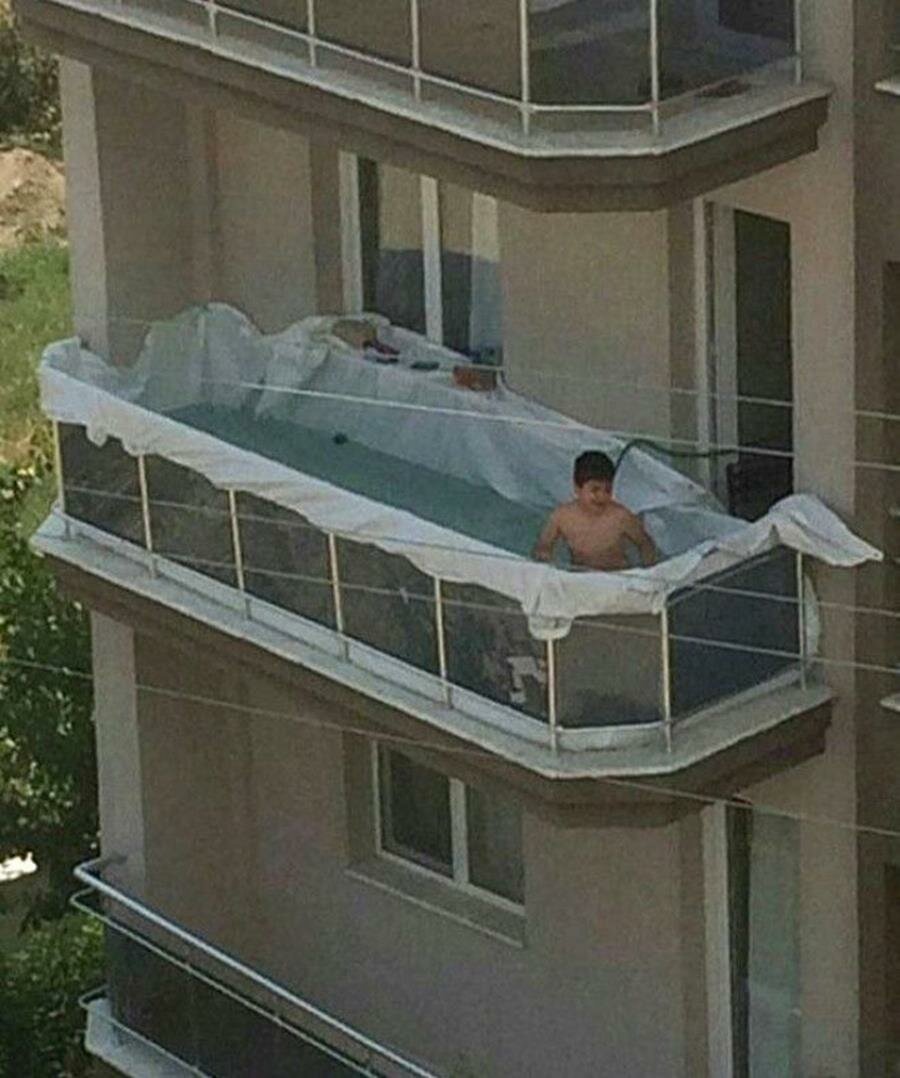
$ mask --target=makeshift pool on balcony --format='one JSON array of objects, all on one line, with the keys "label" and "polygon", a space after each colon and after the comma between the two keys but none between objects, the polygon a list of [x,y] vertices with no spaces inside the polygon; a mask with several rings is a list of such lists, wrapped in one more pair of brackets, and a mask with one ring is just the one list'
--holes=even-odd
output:
[{"label": "makeshift pool on balcony", "polygon": [[800,670],[814,643],[814,608],[799,599],[803,553],[845,566],[878,556],[815,498],[794,495],[753,525],[727,516],[700,486],[639,447],[627,453],[616,476],[616,496],[642,517],[663,556],[659,565],[616,573],[587,572],[533,562],[528,555],[548,511],[571,495],[571,462],[586,448],[620,458],[625,443],[521,398],[501,384],[484,393],[458,387],[452,374],[461,357],[376,318],[378,337],[401,353],[396,364],[350,342],[360,325],[331,318],[308,319],[275,336],[263,336],[238,311],[213,304],[152,327],[138,362],[128,369],[109,366],[71,340],[48,348],[42,368],[42,399],[59,432],[62,506],[66,517],[118,539],[158,573],[179,568],[179,579],[200,589],[209,577],[243,594],[248,617],[314,631],[313,639],[337,641],[345,657],[434,700],[520,736],[566,748],[611,746],[672,735],[679,719]]}]

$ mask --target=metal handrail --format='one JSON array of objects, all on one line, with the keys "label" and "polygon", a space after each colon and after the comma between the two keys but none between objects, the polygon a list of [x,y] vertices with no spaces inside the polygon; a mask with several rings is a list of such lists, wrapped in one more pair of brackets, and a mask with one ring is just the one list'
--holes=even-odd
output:
[{"label": "metal handrail", "polygon": [[[279,984],[220,948],[195,935],[157,911],[106,881],[98,873],[109,863],[125,861],[122,856],[91,859],[75,867],[73,875],[91,891],[116,903],[205,957],[210,959],[337,1034],[351,1041],[374,1058],[383,1060],[401,1068],[415,1078],[438,1078],[433,1072],[398,1052],[382,1044]],[[72,902],[78,909],[103,922],[115,930],[137,935],[127,927],[89,907],[75,895]],[[282,1026],[286,1021],[273,1011],[267,1015]],[[227,993],[232,991],[210,978],[205,978]],[[167,952],[163,952],[165,957],[177,964],[181,960]],[[250,1000],[241,1000],[259,1012],[259,1005]],[[192,965],[189,970],[193,975],[204,976]],[[154,948],[152,941],[141,938],[140,942]],[[298,1029],[298,1035],[304,1036],[304,1032]]]}]

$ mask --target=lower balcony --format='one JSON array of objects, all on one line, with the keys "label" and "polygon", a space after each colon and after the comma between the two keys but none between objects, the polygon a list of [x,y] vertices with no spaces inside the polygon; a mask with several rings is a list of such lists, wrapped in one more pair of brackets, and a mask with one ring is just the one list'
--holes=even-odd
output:
[{"label": "lower balcony", "polygon": [[[320,319],[273,340],[256,335],[234,312],[219,308],[193,312],[153,333],[134,371],[113,371],[69,342],[51,349],[43,371],[44,404],[58,426],[60,505],[35,542],[55,558],[290,657],[314,671],[546,775],[662,774],[683,769],[822,706],[830,692],[815,676],[816,610],[802,566],[809,552],[846,566],[877,555],[813,498],[792,497],[754,525],[726,516],[695,483],[646,453],[519,398],[483,367],[473,372],[497,385],[486,393],[460,387],[458,357],[386,324],[378,332],[403,358],[392,367],[358,353]],[[641,513],[663,556],[659,566],[612,574],[531,562],[529,552],[546,511],[567,494],[571,459],[588,444],[619,456],[618,495]],[[237,356],[246,368],[226,370]]]},{"label": "lower balcony", "polygon": [[83,999],[88,1018],[85,1042],[89,1052],[124,1075],[155,1075],[171,1078],[202,1075],[212,1078],[287,1078],[288,1074],[308,1078],[353,1078],[356,1074],[397,1078],[433,1078],[431,1070],[379,1043],[169,919],[104,878],[102,861],[80,865],[75,874],[87,886],[73,900],[76,907],[104,924],[108,984]]}]

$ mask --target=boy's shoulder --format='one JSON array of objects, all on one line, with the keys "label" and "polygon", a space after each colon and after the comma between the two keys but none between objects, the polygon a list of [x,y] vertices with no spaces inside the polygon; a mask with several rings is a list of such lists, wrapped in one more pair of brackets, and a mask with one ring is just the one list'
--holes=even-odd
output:
[{"label": "boy's shoulder", "polygon": [[610,505],[610,507],[613,511],[627,519],[637,519],[636,514],[632,512],[629,508],[620,502],[614,500]]},{"label": "boy's shoulder", "polygon": [[574,499],[560,504],[553,510],[552,516],[558,520],[574,516],[580,514],[581,510],[577,500]]}]

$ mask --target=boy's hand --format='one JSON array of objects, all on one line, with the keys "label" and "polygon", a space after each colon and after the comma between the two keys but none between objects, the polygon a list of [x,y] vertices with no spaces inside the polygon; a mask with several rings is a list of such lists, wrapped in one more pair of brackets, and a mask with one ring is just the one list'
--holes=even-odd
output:
[{"label": "boy's hand", "polygon": [[548,562],[552,560],[555,544],[562,537],[558,519],[558,511],[554,511],[550,516],[545,524],[532,552],[532,556],[535,560]]}]

